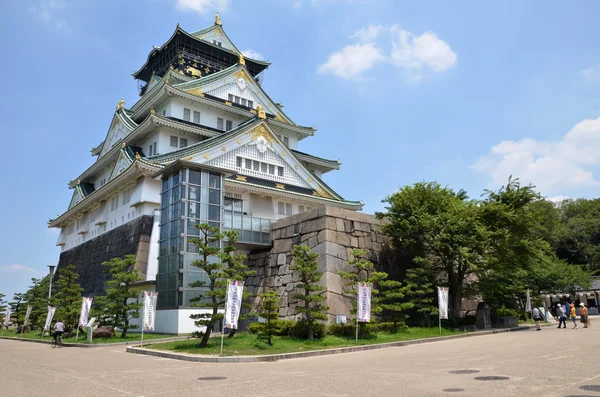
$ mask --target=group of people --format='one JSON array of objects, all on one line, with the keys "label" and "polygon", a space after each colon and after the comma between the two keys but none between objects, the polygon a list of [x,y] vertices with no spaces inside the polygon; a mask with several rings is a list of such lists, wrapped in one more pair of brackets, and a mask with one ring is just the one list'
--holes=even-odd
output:
[{"label": "group of people", "polygon": [[[573,324],[573,329],[578,329],[577,321],[576,317],[577,317],[575,305],[573,302],[569,303],[565,302],[562,304],[557,304],[554,313],[555,311],[554,317],[558,319],[559,323],[557,328],[566,328],[567,318],[571,320]],[[585,304],[583,302],[578,305],[581,307],[580,312],[580,321],[583,325],[583,328],[587,328],[591,326],[591,323],[589,319],[588,310]],[[539,323],[536,321],[536,325]],[[538,325],[538,331],[540,328]],[[534,318],[535,320],[535,313]]]}]

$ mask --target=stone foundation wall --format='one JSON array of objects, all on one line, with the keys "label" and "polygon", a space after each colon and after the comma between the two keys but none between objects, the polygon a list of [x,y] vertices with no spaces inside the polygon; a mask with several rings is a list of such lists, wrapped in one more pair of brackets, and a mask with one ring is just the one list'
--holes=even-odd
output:
[{"label": "stone foundation wall", "polygon": [[114,257],[121,257],[128,254],[135,254],[137,259],[135,269],[145,278],[148,259],[149,244],[153,223],[153,216],[143,216],[126,224],[109,231],[78,246],[61,253],[57,270],[74,263],[80,277],[79,281],[84,290],[84,296],[104,295],[104,285],[107,277],[102,268],[102,262],[107,261]]},{"label": "stone foundation wall", "polygon": [[[337,274],[339,270],[350,271],[347,261],[352,259],[351,251],[355,248],[368,250],[371,259],[378,268],[385,259],[384,252],[387,246],[387,238],[379,232],[381,222],[371,215],[330,207],[316,209],[283,219],[272,225],[273,248],[269,250],[249,255],[248,265],[257,272],[257,276],[248,278],[246,285],[255,296],[269,289],[276,289],[281,300],[280,319],[296,320],[301,317],[295,314],[295,306],[299,303],[290,297],[299,279],[289,268],[292,261],[292,246],[299,244],[309,246],[313,252],[318,253],[320,270],[324,272],[321,284],[326,287],[325,294],[326,298],[325,305],[329,306],[328,321],[334,323],[336,315],[348,315],[352,303],[342,295],[342,278]],[[256,298],[254,303],[259,304],[259,298]]]}]

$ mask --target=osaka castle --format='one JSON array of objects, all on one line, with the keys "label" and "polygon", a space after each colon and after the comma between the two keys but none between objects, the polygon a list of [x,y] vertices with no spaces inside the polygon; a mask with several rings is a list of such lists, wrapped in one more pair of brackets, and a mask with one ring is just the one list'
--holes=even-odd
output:
[{"label": "osaka castle", "polygon": [[190,299],[199,296],[203,289],[188,287],[191,283],[208,279],[204,272],[190,264],[199,258],[197,249],[189,240],[199,235],[195,224],[208,223],[223,230],[239,231],[239,249],[250,253],[271,247],[271,222],[324,205],[353,210],[362,209],[362,202],[345,200],[322,180],[325,173],[339,169],[340,162],[299,151],[301,141],[314,135],[317,130],[296,123],[283,110],[283,106],[268,95],[260,84],[269,62],[245,57],[227,36],[217,13],[214,25],[190,34],[178,25],[172,35],[161,47],[152,49],[143,65],[132,75],[139,83],[139,100],[130,107],[120,99],[106,132],[96,131],[102,141],[90,151],[95,160],[90,167],[75,175],[68,185],[73,192],[67,211],[49,221],[49,227],[61,229],[57,244],[62,248],[58,268],[71,264],[76,265],[86,296],[103,295],[106,275],[102,270],[102,262],[129,254],[137,255],[135,268],[144,278],[140,288],[158,291],[156,327],[159,332],[182,333],[197,330],[188,316],[204,309],[190,306]]}]

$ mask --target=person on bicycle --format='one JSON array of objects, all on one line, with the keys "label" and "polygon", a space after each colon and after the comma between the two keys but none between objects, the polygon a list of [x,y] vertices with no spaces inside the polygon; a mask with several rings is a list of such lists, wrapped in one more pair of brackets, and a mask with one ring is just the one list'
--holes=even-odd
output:
[{"label": "person on bicycle", "polygon": [[64,332],[64,324],[60,320],[56,322],[54,326],[54,339],[56,342],[58,338],[61,337]]}]

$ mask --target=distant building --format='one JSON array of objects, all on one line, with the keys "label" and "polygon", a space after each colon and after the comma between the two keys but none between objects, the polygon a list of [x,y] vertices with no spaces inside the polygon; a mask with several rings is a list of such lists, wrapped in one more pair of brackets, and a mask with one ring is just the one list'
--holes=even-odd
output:
[{"label": "distant building", "polygon": [[146,278],[147,288],[158,291],[157,331],[187,333],[193,329],[188,315],[202,310],[190,307],[190,299],[199,295],[200,289],[188,287],[190,283],[207,278],[205,273],[189,264],[199,257],[189,239],[197,235],[195,224],[207,222],[224,230],[237,230],[240,234],[240,248],[249,251],[270,246],[270,222],[325,205],[353,210],[361,210],[362,202],[345,200],[322,180],[323,174],[340,168],[340,162],[311,155],[298,150],[299,142],[314,135],[315,128],[298,125],[283,112],[283,106],[273,101],[261,86],[262,75],[270,63],[245,57],[229,39],[217,16],[214,26],[189,34],[178,26],[165,44],[152,50],[143,66],[132,76],[140,82],[140,100],[128,109],[123,100],[119,102],[104,140],[90,152],[97,157],[95,163],[69,183],[73,195],[67,211],[49,222],[49,227],[61,229],[57,244],[62,248],[59,267],[74,263],[79,271],[86,295],[102,294],[105,277],[101,270],[102,261],[127,254],[137,254],[136,269]]}]

